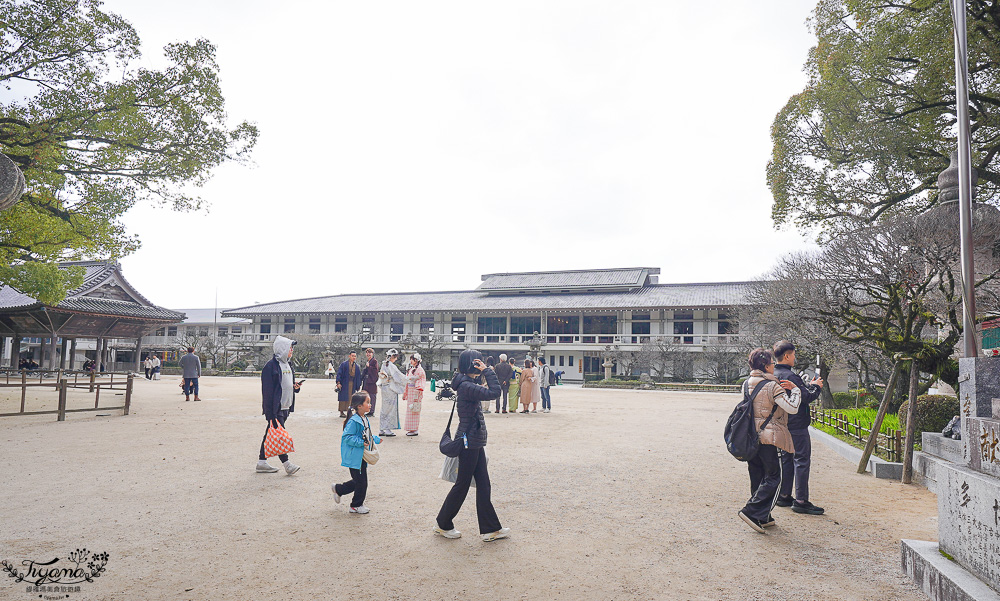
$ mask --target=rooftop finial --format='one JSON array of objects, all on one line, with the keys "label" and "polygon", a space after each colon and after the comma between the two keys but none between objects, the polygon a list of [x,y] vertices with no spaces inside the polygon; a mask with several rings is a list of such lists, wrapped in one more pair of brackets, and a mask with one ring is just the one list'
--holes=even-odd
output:
[{"label": "rooftop finial", "polygon": [[[957,202],[959,198],[959,177],[958,156],[957,151],[950,152],[950,164],[938,177],[937,181],[939,190],[938,202],[941,204]],[[972,168],[972,186],[973,200],[975,197],[975,190],[978,180],[978,174],[975,168]]]}]

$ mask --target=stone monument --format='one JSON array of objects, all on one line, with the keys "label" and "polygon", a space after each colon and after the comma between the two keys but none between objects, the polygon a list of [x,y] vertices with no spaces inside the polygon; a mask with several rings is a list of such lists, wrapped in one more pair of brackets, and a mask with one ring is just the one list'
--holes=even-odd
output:
[{"label": "stone monument", "polygon": [[601,364],[604,369],[604,379],[608,380],[612,379],[611,370],[614,366],[613,357],[610,347],[605,347],[605,353],[604,362]]},{"label": "stone monument", "polygon": [[[959,393],[962,441],[942,440],[940,435],[924,433],[924,450],[931,455],[922,462],[928,466],[924,471],[927,485],[938,497],[938,543],[902,540],[902,567],[933,600],[1000,601],[1000,357],[964,357],[959,359]],[[957,185],[957,174],[953,181],[944,177],[940,179],[942,204],[955,197],[949,188]]]}]

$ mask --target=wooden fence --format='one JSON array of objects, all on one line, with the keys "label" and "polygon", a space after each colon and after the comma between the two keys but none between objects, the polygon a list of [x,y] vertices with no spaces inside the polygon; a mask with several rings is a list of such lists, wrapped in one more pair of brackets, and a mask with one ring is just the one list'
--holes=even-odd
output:
[{"label": "wooden fence", "polygon": [[[18,412],[0,413],[0,417],[7,417],[23,415],[34,415],[57,414],[57,421],[64,421],[67,413],[95,411],[123,410],[124,416],[129,414],[133,384],[133,374],[121,372],[106,372],[102,373],[58,370],[9,370],[0,370],[0,376],[5,380],[0,385],[0,389],[20,388],[20,403]],[[57,395],[57,410],[27,411],[27,395],[29,388],[52,389]],[[68,391],[72,389],[86,390],[88,394],[94,394],[94,406],[90,407],[67,409]],[[100,406],[101,391],[124,391],[124,404],[120,406]]]},{"label": "wooden fence", "polygon": [[[813,421],[831,428],[840,435],[859,441],[863,446],[867,441],[872,430],[861,425],[856,418],[852,421],[839,412],[828,410],[817,409],[814,405],[810,404],[810,416]],[[901,462],[903,455],[902,449],[904,434],[899,430],[888,430],[888,432],[880,432],[876,438],[874,453],[885,458],[891,462]]]}]

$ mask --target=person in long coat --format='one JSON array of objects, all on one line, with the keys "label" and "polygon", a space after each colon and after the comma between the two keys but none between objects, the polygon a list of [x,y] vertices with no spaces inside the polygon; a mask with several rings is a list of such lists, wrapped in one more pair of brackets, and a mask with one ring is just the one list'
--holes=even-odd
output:
[{"label": "person in long coat", "polygon": [[351,351],[346,361],[342,362],[337,372],[336,387],[338,394],[340,417],[346,417],[346,412],[350,405],[350,400],[354,393],[362,389],[363,381],[364,369],[357,364],[357,355],[356,351]]},{"label": "person in long coat", "polygon": [[426,382],[425,372],[421,365],[421,357],[419,353],[414,353],[410,358],[411,365],[407,372],[407,383],[403,398],[406,405],[406,415],[404,427],[408,436],[417,436],[419,432],[419,424],[422,405],[422,397]]},{"label": "person in long coat", "polygon": [[537,393],[537,377],[534,368],[534,362],[527,358],[524,363],[524,368],[519,377],[519,384],[520,402],[523,409],[520,413],[529,413],[529,405],[538,401]]},{"label": "person in long coat", "polygon": [[406,376],[399,369],[395,363],[398,357],[398,351],[391,349],[386,352],[386,358],[379,372],[379,384],[382,390],[382,403],[380,411],[380,436],[396,436],[392,429],[400,427],[398,407],[398,398],[405,390],[407,382]]},{"label": "person in long coat", "polygon": [[516,414],[520,398],[520,381],[521,369],[516,366],[515,360],[512,356],[509,360],[509,364],[512,369],[512,374],[509,387],[508,396],[508,403],[509,411]]}]

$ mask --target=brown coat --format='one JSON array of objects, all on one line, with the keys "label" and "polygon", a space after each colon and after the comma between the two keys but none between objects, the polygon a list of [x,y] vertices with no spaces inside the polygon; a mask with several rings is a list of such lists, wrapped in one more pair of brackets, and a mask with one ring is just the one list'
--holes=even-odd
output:
[{"label": "brown coat", "polygon": [[[787,402],[786,390],[778,384],[776,376],[759,370],[752,370],[748,379],[749,392],[752,392],[762,378],[771,381],[764,385],[753,400],[755,421],[758,431],[776,405],[776,399],[783,396]],[[794,446],[787,425],[788,413],[779,405],[774,412],[774,416],[760,434],[760,443],[775,446],[784,451],[794,454]]]},{"label": "brown coat", "polygon": [[533,368],[524,368],[519,376],[520,396],[520,402],[523,407],[531,403],[536,403],[540,400],[536,392],[536,387],[534,381],[537,377]]}]

